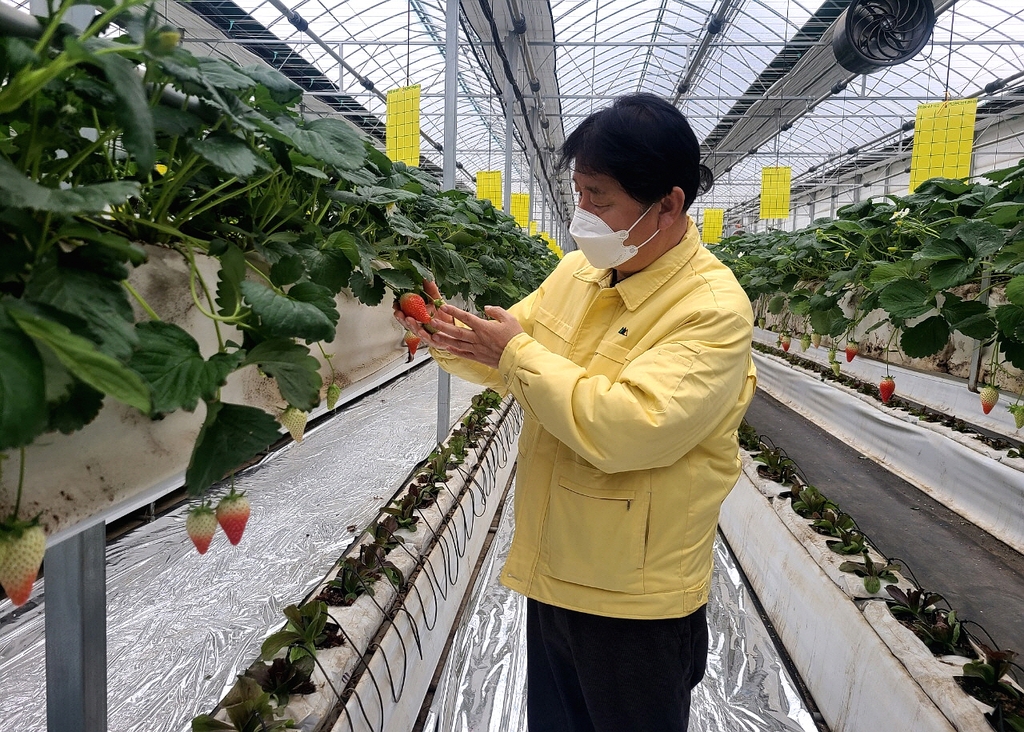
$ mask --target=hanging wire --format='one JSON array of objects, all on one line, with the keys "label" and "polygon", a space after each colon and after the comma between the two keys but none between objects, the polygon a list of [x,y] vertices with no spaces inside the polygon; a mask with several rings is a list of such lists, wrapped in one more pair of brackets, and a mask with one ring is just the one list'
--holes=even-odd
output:
[{"label": "hanging wire", "polygon": [[953,31],[955,22],[956,6],[955,2],[951,8],[950,37],[949,47],[947,55],[947,63],[944,98],[948,102],[950,98],[950,92],[949,88],[951,71],[951,65],[953,50]]}]

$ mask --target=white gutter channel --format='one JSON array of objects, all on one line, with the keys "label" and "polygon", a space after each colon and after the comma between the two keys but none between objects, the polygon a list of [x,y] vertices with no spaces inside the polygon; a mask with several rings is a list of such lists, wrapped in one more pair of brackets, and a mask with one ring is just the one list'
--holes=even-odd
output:
[{"label": "white gutter channel", "polygon": [[[1021,515],[1024,504],[1024,460],[993,449],[973,437],[936,423],[922,421],[905,411],[883,405],[880,401],[797,367],[780,358],[754,352],[758,373],[758,388],[853,447],[1017,551],[1024,552],[1024,522]],[[897,395],[954,415],[969,415],[969,419],[988,429],[976,397],[959,382],[889,366],[897,381]],[[880,379],[885,365],[858,356],[852,363],[842,363],[843,371],[872,383]],[[989,420],[1002,434],[1013,434],[1012,416],[1007,413],[1011,429],[999,428],[998,419]],[[973,398],[969,409],[958,392]],[[797,355],[814,358],[818,355],[812,350]],[[827,350],[819,349],[821,358],[827,360]],[[998,406],[988,417],[997,417]]]}]

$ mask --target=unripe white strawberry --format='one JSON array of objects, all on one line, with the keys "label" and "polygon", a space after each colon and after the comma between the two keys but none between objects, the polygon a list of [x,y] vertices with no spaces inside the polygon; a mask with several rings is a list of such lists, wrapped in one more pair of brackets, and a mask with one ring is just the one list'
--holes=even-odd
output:
[{"label": "unripe white strawberry", "polygon": [[308,414],[290,405],[279,417],[279,421],[289,432],[294,440],[298,442],[302,441],[304,433],[304,429],[308,418]]},{"label": "unripe white strawberry", "polygon": [[5,526],[0,537],[2,560],[0,560],[0,584],[15,606],[19,606],[28,601],[44,555],[46,546],[46,534],[39,525],[18,522],[11,526]]}]

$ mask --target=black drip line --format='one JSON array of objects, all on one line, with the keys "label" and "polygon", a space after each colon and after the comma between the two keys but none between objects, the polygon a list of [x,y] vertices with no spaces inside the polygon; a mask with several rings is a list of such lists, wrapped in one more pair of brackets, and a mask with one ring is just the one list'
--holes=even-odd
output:
[{"label": "black drip line", "polygon": [[[881,556],[889,563],[898,562],[900,566],[900,573],[907,577],[916,590],[924,591],[912,570],[906,562],[895,556],[888,557],[878,549],[878,544],[865,532],[861,529],[854,518],[850,516],[856,531],[862,535],[867,543]],[[776,447],[771,439],[767,436],[759,436],[759,446],[777,452],[780,456],[790,460],[797,478],[793,482],[794,488],[814,487],[806,478],[795,461],[791,459],[783,448]],[[962,626],[971,626],[980,630],[990,642],[988,646],[996,651],[1001,650],[989,632],[980,624],[975,621],[957,617]],[[889,601],[881,597],[857,598],[866,602],[882,601],[888,603]],[[947,599],[939,593],[934,593],[942,597],[942,603],[947,611],[954,611]],[[964,627],[969,638],[976,641],[980,640],[979,636]],[[1012,661],[1011,665],[1023,673],[1024,668]],[[998,727],[997,731],[1002,732],[1002,727]]]},{"label": "black drip line", "polygon": [[[476,512],[477,489],[484,509],[497,483],[497,471],[508,464],[512,444],[522,425],[522,410],[511,401],[499,414],[491,419],[492,431],[478,451],[479,461],[469,472],[457,464],[455,474],[463,476],[463,485],[457,494],[445,482],[445,488],[456,501],[435,529],[418,508],[419,517],[430,532],[431,539],[419,557],[415,557],[394,532],[389,532],[390,538],[410,556],[415,559],[414,567],[404,585],[410,592],[414,590],[423,614],[424,625],[429,632],[435,628],[442,602],[448,599],[448,587],[454,587],[460,579],[461,571],[458,559],[464,557],[474,526],[469,520],[461,499],[467,492],[472,503],[472,514],[478,518],[485,514]],[[399,611],[405,611],[422,661],[423,656],[421,640],[413,617],[403,603],[399,603],[393,617],[377,602],[365,580],[360,579],[363,589],[382,614],[388,626],[378,632],[359,656],[357,666],[342,695],[354,696],[367,727],[372,727],[357,687],[362,678],[362,670],[367,671],[376,694],[382,732],[384,723],[384,696],[376,677],[370,668],[367,658],[380,651],[387,671],[392,702],[397,703],[402,697],[408,678],[408,649],[395,620]],[[394,628],[402,647],[402,664],[401,683],[397,689],[390,661],[379,642]],[[426,604],[416,582],[419,568],[423,568],[433,596],[435,610],[433,619],[427,623]],[[446,583],[440,582],[430,556],[435,547],[441,551]],[[457,509],[461,512],[464,537],[460,545],[458,524],[453,521]],[[418,466],[409,475],[393,498],[398,496],[417,474]],[[340,709],[347,717],[350,730],[354,731],[354,725],[345,703]],[[357,654],[358,649],[339,623],[339,630]],[[449,544],[448,529],[453,536]],[[358,539],[349,547],[350,552]],[[458,558],[451,556],[452,549]]]}]

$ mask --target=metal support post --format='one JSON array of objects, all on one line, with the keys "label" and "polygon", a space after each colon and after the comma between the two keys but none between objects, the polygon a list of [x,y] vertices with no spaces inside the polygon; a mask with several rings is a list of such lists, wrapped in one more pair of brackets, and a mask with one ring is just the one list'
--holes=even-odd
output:
[{"label": "metal support post", "polygon": [[106,588],[105,583],[105,524],[101,522],[48,548],[45,555],[45,646],[47,701],[47,728],[49,732],[107,732]]},{"label": "metal support post", "polygon": [[514,139],[514,117],[515,91],[513,80],[517,74],[518,54],[519,41],[514,32],[510,32],[506,37],[505,45],[509,66],[511,70],[511,78],[507,78],[504,89],[504,96],[506,118],[505,133],[505,158],[503,188],[503,209],[505,213],[511,215],[511,200],[513,171],[512,166]]},{"label": "metal support post", "polygon": [[[456,163],[458,67],[458,24],[459,0],[446,0],[446,13],[445,92],[443,146],[443,190],[455,189]],[[438,374],[437,434],[437,442],[441,443],[447,435],[451,425],[451,375],[439,367]]]}]

